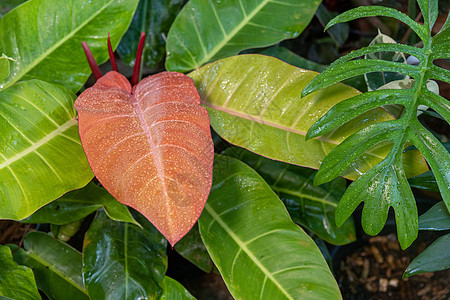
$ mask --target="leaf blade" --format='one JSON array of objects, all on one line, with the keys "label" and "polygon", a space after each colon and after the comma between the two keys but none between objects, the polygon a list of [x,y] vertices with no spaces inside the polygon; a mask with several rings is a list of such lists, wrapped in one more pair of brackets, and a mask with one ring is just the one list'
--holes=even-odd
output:
[{"label": "leaf blade", "polygon": [[[340,299],[340,294],[336,284],[318,248],[308,236],[290,220],[284,206],[261,178],[250,167],[234,159],[216,155],[213,190],[199,222],[199,226],[202,238],[213,260],[219,269],[233,297],[253,297],[257,295],[271,299],[323,298]],[[248,271],[253,274],[251,278],[247,277]],[[284,257],[283,261],[279,260],[280,254]]]},{"label": "leaf blade", "polygon": [[208,62],[236,54],[242,50],[257,47],[269,46],[287,38],[294,38],[303,30],[312,18],[320,2],[316,0],[308,1],[283,0],[279,1],[264,0],[252,1],[230,1],[224,2],[209,0],[194,0],[188,2],[174,21],[168,35],[166,69],[172,71],[188,71],[199,67]]}]

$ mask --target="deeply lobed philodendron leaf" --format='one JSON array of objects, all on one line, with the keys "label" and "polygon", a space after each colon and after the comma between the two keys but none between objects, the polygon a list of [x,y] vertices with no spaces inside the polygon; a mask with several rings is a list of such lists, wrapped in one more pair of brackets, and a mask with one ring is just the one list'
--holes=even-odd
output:
[{"label": "deeply lobed philodendron leaf", "polygon": [[210,131],[208,115],[206,109],[200,106],[200,98],[190,78],[180,73],[164,72],[146,78],[132,88],[127,79],[119,73],[112,71],[99,79],[95,85],[82,93],[74,105],[79,114],[79,131],[84,150],[95,175],[106,189],[120,202],[136,209],[149,219],[168,240],[173,245],[185,235],[194,225],[201,213],[209,193],[212,180],[212,167],[214,151]]},{"label": "deeply lobed philodendron leaf", "polygon": [[[383,160],[352,183],[344,195],[336,211],[338,225],[342,224],[351,214],[361,201],[365,202],[361,224],[367,233],[375,235],[383,228],[390,206],[394,208],[399,239],[402,249],[407,247],[417,238],[418,226],[417,208],[405,175],[402,156],[405,148],[412,143],[423,154],[434,174],[446,206],[450,209],[450,155],[444,147],[417,119],[417,110],[419,105],[425,105],[435,110],[448,122],[450,121],[450,104],[446,99],[430,91],[427,87],[427,81],[434,79],[450,82],[450,72],[433,64],[434,60],[440,58],[450,58],[450,48],[448,43],[450,39],[450,17],[445,23],[440,32],[432,38],[431,31],[437,15],[437,1],[418,1],[423,13],[425,24],[421,25],[403,14],[391,8],[371,6],[357,8],[342,14],[331,21],[327,27],[361,17],[374,16],[383,16],[394,17],[408,25],[423,40],[423,49],[399,44],[376,44],[352,52],[335,61],[329,68],[310,82],[303,91],[303,97],[346,78],[371,72],[398,72],[408,75],[414,79],[414,85],[409,89],[400,90],[392,89],[377,90],[358,95],[337,104],[331,109],[310,128],[306,138],[314,138],[329,132],[367,111],[387,104],[400,104],[405,107],[403,115],[398,119],[369,125],[353,134],[337,147],[325,158],[315,179],[317,185],[331,180],[343,172],[364,152],[381,142],[389,141],[392,146],[389,153]],[[352,60],[358,57],[375,52],[401,52],[416,56],[421,63],[417,66],[375,59],[365,60]]]}]

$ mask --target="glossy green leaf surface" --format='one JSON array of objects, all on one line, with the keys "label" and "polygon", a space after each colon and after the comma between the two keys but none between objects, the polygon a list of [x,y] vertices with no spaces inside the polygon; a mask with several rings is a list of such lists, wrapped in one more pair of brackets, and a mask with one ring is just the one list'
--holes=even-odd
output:
[{"label": "glossy green leaf surface", "polygon": [[192,300],[196,299],[178,282],[175,280],[167,276],[165,276],[162,282],[163,289],[163,293],[159,299],[162,300]]},{"label": "glossy green leaf surface", "polygon": [[33,80],[19,83],[0,92],[0,206],[0,219],[12,219],[19,220],[27,217],[42,206],[52,201],[68,191],[83,187],[92,179],[93,175],[87,161],[79,139],[76,112],[73,108],[75,97],[73,93],[63,87],[37,80]]},{"label": "glossy green leaf surface", "polygon": [[33,215],[22,221],[26,223],[49,223],[57,225],[64,225],[84,218],[98,209],[103,208],[108,216],[113,220],[138,224],[134,219],[125,205],[121,204],[117,201],[103,188],[98,186],[91,182],[83,188],[69,192],[58,199],[48,204],[37,211]]},{"label": "glossy green leaf surface", "polygon": [[174,247],[174,248],[179,254],[202,270],[208,273],[212,270],[212,262],[200,236],[198,227],[197,222],[189,232],[189,233],[182,238]]},{"label": "glossy green leaf surface", "polygon": [[403,275],[403,279],[417,274],[429,272],[433,272],[442,270],[450,268],[450,251],[448,251],[450,247],[450,234],[445,234],[447,235],[442,236],[435,241],[414,259],[408,267]]},{"label": "glossy green leaf surface", "polygon": [[117,51],[124,62],[130,65],[134,65],[139,41],[140,33],[145,31],[146,35],[143,57],[143,63],[150,68],[156,68],[163,59],[165,54],[166,38],[171,25],[184,1],[180,0],[140,0],[139,4],[128,29],[120,41]]},{"label": "glossy green leaf surface", "polygon": [[[352,183],[344,195],[337,208],[337,224],[341,224],[361,202],[365,202],[362,219],[362,224],[365,231],[372,235],[377,234],[383,228],[390,207],[394,208],[400,245],[405,249],[417,238],[418,228],[417,206],[409,186],[402,156],[412,148],[411,144],[421,152],[432,170],[447,208],[450,212],[450,154],[438,139],[421,124],[417,118],[417,112],[421,104],[430,107],[449,122],[450,118],[450,106],[448,100],[437,94],[435,89],[429,86],[431,80],[440,80],[450,83],[450,71],[434,65],[433,60],[440,58],[450,58],[448,43],[450,32],[445,27],[433,37],[427,22],[434,22],[434,16],[427,21],[427,15],[435,12],[423,12],[426,21],[423,26],[402,13],[390,8],[365,6],[350,10],[333,19],[327,26],[361,17],[378,16],[394,17],[406,24],[421,38],[424,46],[420,48],[405,45],[388,43],[371,45],[351,52],[332,63],[329,68],[316,77],[304,89],[301,95],[305,96],[334,84],[342,79],[367,73],[380,71],[401,73],[414,79],[412,86],[406,89],[380,89],[350,98],[335,105],[308,130],[307,138],[314,138],[326,134],[369,110],[385,105],[404,105],[404,112],[394,121],[387,121],[368,125],[353,134],[328,154],[315,178],[315,184],[327,182],[340,174],[355,162],[359,155],[378,143],[388,143],[392,145],[390,152],[383,160]],[[377,52],[401,52],[413,55],[420,61],[418,66],[378,59],[353,60],[359,56]],[[429,3],[424,1],[419,7],[429,9]]]},{"label": "glossy green leaf surface", "polygon": [[214,167],[213,186],[204,210],[199,220],[200,233],[206,247],[234,298],[239,299],[252,299],[256,298],[267,299],[341,299],[339,289],[320,251],[308,235],[291,220],[283,204],[261,177],[247,165],[233,158],[216,155]]},{"label": "glossy green leaf surface", "polygon": [[83,248],[83,279],[89,294],[92,300],[101,299],[155,299],[162,294],[162,283],[167,266],[166,245],[166,240],[151,223],[140,214],[135,215],[136,220],[144,227],[142,228],[132,224],[114,221],[108,218],[104,212],[99,211],[85,237]]},{"label": "glossy green leaf surface", "polygon": [[81,219],[67,224],[61,225],[50,224],[50,228],[52,233],[52,236],[58,240],[65,242],[69,241],[78,231],[84,219]]},{"label": "glossy green leaf surface", "polygon": [[431,170],[411,178],[408,181],[411,187],[437,192],[439,191],[439,187],[438,186],[435,178]]},{"label": "glossy green leaf surface", "polygon": [[338,178],[328,184],[317,186],[313,186],[313,178],[316,172],[315,170],[300,167],[265,158],[240,148],[234,147],[227,149],[224,153],[225,155],[237,158],[244,162],[254,169],[269,185],[284,203],[293,221],[311,231],[329,243],[336,245],[341,245],[350,243],[356,240],[356,236],[354,224],[351,218],[339,228],[336,226],[335,217],[335,209],[346,188],[346,180],[342,178]]},{"label": "glossy green leaf surface", "polygon": [[0,296],[6,297],[17,300],[30,300],[41,299],[38,291],[32,269],[25,266],[18,265],[13,259],[10,247],[0,245]]},{"label": "glossy green leaf surface", "polygon": [[31,267],[34,273],[36,279],[37,287],[44,292],[51,299],[84,300],[89,298],[83,285],[82,276],[82,254],[65,243],[56,240],[47,234],[35,231],[27,234],[24,240],[24,244],[25,250],[21,248],[13,254],[15,262]]},{"label": "glossy green leaf surface", "polygon": [[169,32],[167,40],[167,50],[166,69],[172,71],[186,72],[199,67],[208,62],[236,54],[245,49],[268,46],[290,38],[295,38],[301,33],[311,20],[320,2],[319,0],[248,0],[244,1],[240,0],[225,1],[217,0],[191,0],[183,8],[174,21]]},{"label": "glossy green leaf surface", "polygon": [[[224,139],[231,143],[272,159],[317,169],[326,155],[349,135],[363,126],[392,119],[382,108],[371,111],[342,126],[329,134],[317,139],[305,140],[307,129],[329,108],[345,99],[360,94],[356,89],[340,84],[335,85],[302,98],[299,93],[318,73],[294,67],[274,58],[261,55],[240,55],[221,60],[207,65],[189,74],[196,85],[201,97],[201,102],[208,110],[212,127]],[[379,145],[368,151],[341,176],[354,179],[375,165],[389,152],[388,145]],[[403,157],[409,176],[417,175],[428,170],[418,151],[407,151]]]},{"label": "glossy green leaf surface", "polygon": [[5,82],[0,85],[0,90],[8,87],[20,80],[39,79],[54,83],[60,84],[74,91],[78,91],[87,79],[91,72],[81,45],[81,41],[86,41],[100,64],[107,60],[106,40],[109,32],[113,46],[116,47],[122,35],[126,31],[139,0],[98,0],[94,1],[76,0],[70,1],[48,0],[30,0],[13,10],[0,20],[0,52],[15,58],[17,62],[11,63],[11,73]]},{"label": "glossy green leaf surface", "polygon": [[450,214],[447,209],[444,202],[440,201],[419,217],[419,230],[450,230]]}]

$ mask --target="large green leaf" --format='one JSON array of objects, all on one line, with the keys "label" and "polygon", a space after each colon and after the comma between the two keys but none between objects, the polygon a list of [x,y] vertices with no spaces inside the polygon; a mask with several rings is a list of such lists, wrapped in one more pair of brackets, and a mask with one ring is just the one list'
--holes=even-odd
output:
[{"label": "large green leaf", "polygon": [[297,37],[311,20],[320,2],[319,0],[248,0],[244,1],[240,0],[227,1],[217,0],[191,0],[183,8],[172,25],[167,38],[167,53],[166,66],[167,70],[185,72],[199,67],[208,62],[236,54],[245,49],[269,46],[285,39]]},{"label": "large green leaf", "polygon": [[38,291],[33,273],[31,269],[25,266],[20,266],[14,261],[11,253],[11,249],[6,246],[0,246],[0,296],[6,297],[17,300],[30,300],[41,299]]},{"label": "large green leaf", "polygon": [[450,268],[450,234],[446,234],[435,241],[414,259],[408,267],[404,273],[403,278],[406,278],[418,274],[428,272],[433,272],[442,270]]},{"label": "large green leaf", "polygon": [[18,60],[11,64],[11,72],[6,81],[0,86],[0,90],[8,87],[20,80],[39,79],[63,85],[74,91],[79,90],[86,80],[91,72],[81,46],[81,41],[86,41],[91,48],[98,62],[102,63],[107,60],[106,39],[110,32],[112,44],[116,47],[122,35],[126,31],[139,0],[97,0],[93,1],[77,0],[68,1],[52,0],[30,0],[10,12],[0,20],[0,52]]},{"label": "large green leaf", "polygon": [[0,219],[22,219],[27,217],[42,206],[59,197],[67,191],[83,187],[92,179],[93,175],[87,161],[79,139],[76,112],[73,108],[75,97],[73,93],[63,87],[37,80],[33,80],[19,83],[0,92],[0,206]]},{"label": "large green leaf", "polygon": [[43,291],[51,299],[84,300],[89,298],[83,285],[82,276],[82,260],[81,253],[64,243],[56,240],[44,233],[35,231],[28,233],[24,240],[24,246],[27,251],[21,248],[13,254],[16,262],[31,267],[35,276],[38,288]]},{"label": "large green leaf", "polygon": [[352,219],[345,223],[339,228],[335,224],[335,209],[346,188],[346,180],[342,178],[338,178],[330,183],[319,186],[313,186],[313,178],[316,172],[315,170],[300,167],[265,158],[240,148],[233,147],[227,149],[224,154],[241,160],[258,172],[281,199],[285,205],[293,221],[305,227],[329,243],[337,245],[347,244],[355,241],[356,237],[354,224]]},{"label": "large green leaf", "polygon": [[196,223],[192,229],[173,247],[179,254],[202,270],[208,273],[212,270],[212,262],[208,253],[201,239],[197,223]]},{"label": "large green leaf", "polygon": [[308,235],[290,219],[285,207],[276,195],[258,174],[247,165],[233,158],[217,155],[215,159],[212,190],[199,221],[200,232],[206,247],[234,298],[239,299],[341,299],[339,289],[320,251]]},{"label": "large green leaf", "polygon": [[98,186],[91,182],[83,188],[78,190],[72,191],[64,195],[60,198],[48,204],[37,211],[32,215],[21,222],[28,223],[49,223],[57,225],[64,225],[82,219],[102,207],[110,218],[117,221],[128,222],[139,225],[134,219],[125,205],[121,204],[116,200],[103,188]]},{"label": "large green leaf", "polygon": [[[212,126],[219,135],[230,143],[243,147],[251,151],[270,158],[290,163],[317,169],[326,155],[349,135],[365,125],[392,119],[383,109],[377,109],[369,112],[344,125],[329,134],[319,138],[306,141],[305,136],[308,128],[326,111],[340,101],[359,94],[357,90],[341,84],[334,85],[303,98],[300,97],[300,92],[318,73],[294,67],[271,57],[259,55],[240,55],[221,60],[207,65],[189,74],[198,88],[202,104],[208,109]],[[353,180],[380,161],[389,151],[388,145],[384,144],[369,150],[342,175]],[[417,151],[407,151],[402,158],[411,177],[429,170]]]},{"label": "large green leaf", "polygon": [[136,11],[129,28],[121,40],[117,50],[123,61],[130,65],[134,65],[139,41],[140,33],[145,31],[146,35],[145,44],[143,55],[143,63],[150,68],[156,68],[163,59],[165,53],[166,37],[170,27],[184,1],[182,0],[140,0]]},{"label": "large green leaf", "polygon": [[193,300],[195,299],[180,283],[173,279],[167,276],[165,276],[162,283],[163,289],[163,293],[159,299],[162,300]]},{"label": "large green leaf", "polygon": [[156,228],[152,225],[141,214],[136,214],[135,218],[144,227],[141,228],[133,224],[118,222],[107,218],[105,213],[99,211],[85,237],[83,255],[83,278],[91,300],[102,299],[153,299],[162,294],[162,284],[165,272],[167,268],[166,241]]}]

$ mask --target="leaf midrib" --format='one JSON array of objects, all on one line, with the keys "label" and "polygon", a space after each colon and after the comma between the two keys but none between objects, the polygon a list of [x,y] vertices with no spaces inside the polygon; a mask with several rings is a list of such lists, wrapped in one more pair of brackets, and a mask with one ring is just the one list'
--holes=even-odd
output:
[{"label": "leaf midrib", "polygon": [[94,14],[83,22],[77,27],[73,30],[71,32],[45,51],[40,55],[30,64],[29,64],[19,72],[17,74],[11,81],[5,83],[5,85],[0,90],[0,91],[7,88],[12,85],[19,80],[40,63],[59,47],[72,37],[93,19],[103,12],[114,0],[111,0],[103,6]]},{"label": "leaf midrib", "polygon": [[222,219],[211,207],[207,201],[205,208],[212,216],[216,222],[222,226],[223,228],[229,235],[239,246],[258,267],[261,271],[262,270],[266,277],[270,279],[287,297],[289,299],[295,299],[291,295],[290,296],[283,287],[273,276],[261,263],[254,255],[246,245],[231,229]]},{"label": "leaf midrib", "polygon": [[55,130],[46,135],[46,136],[23,151],[8,159],[0,165],[0,170],[10,165],[16,161],[29,154],[37,150],[37,149],[45,144],[71,127],[77,124],[77,121],[73,118],[60,126]]}]

